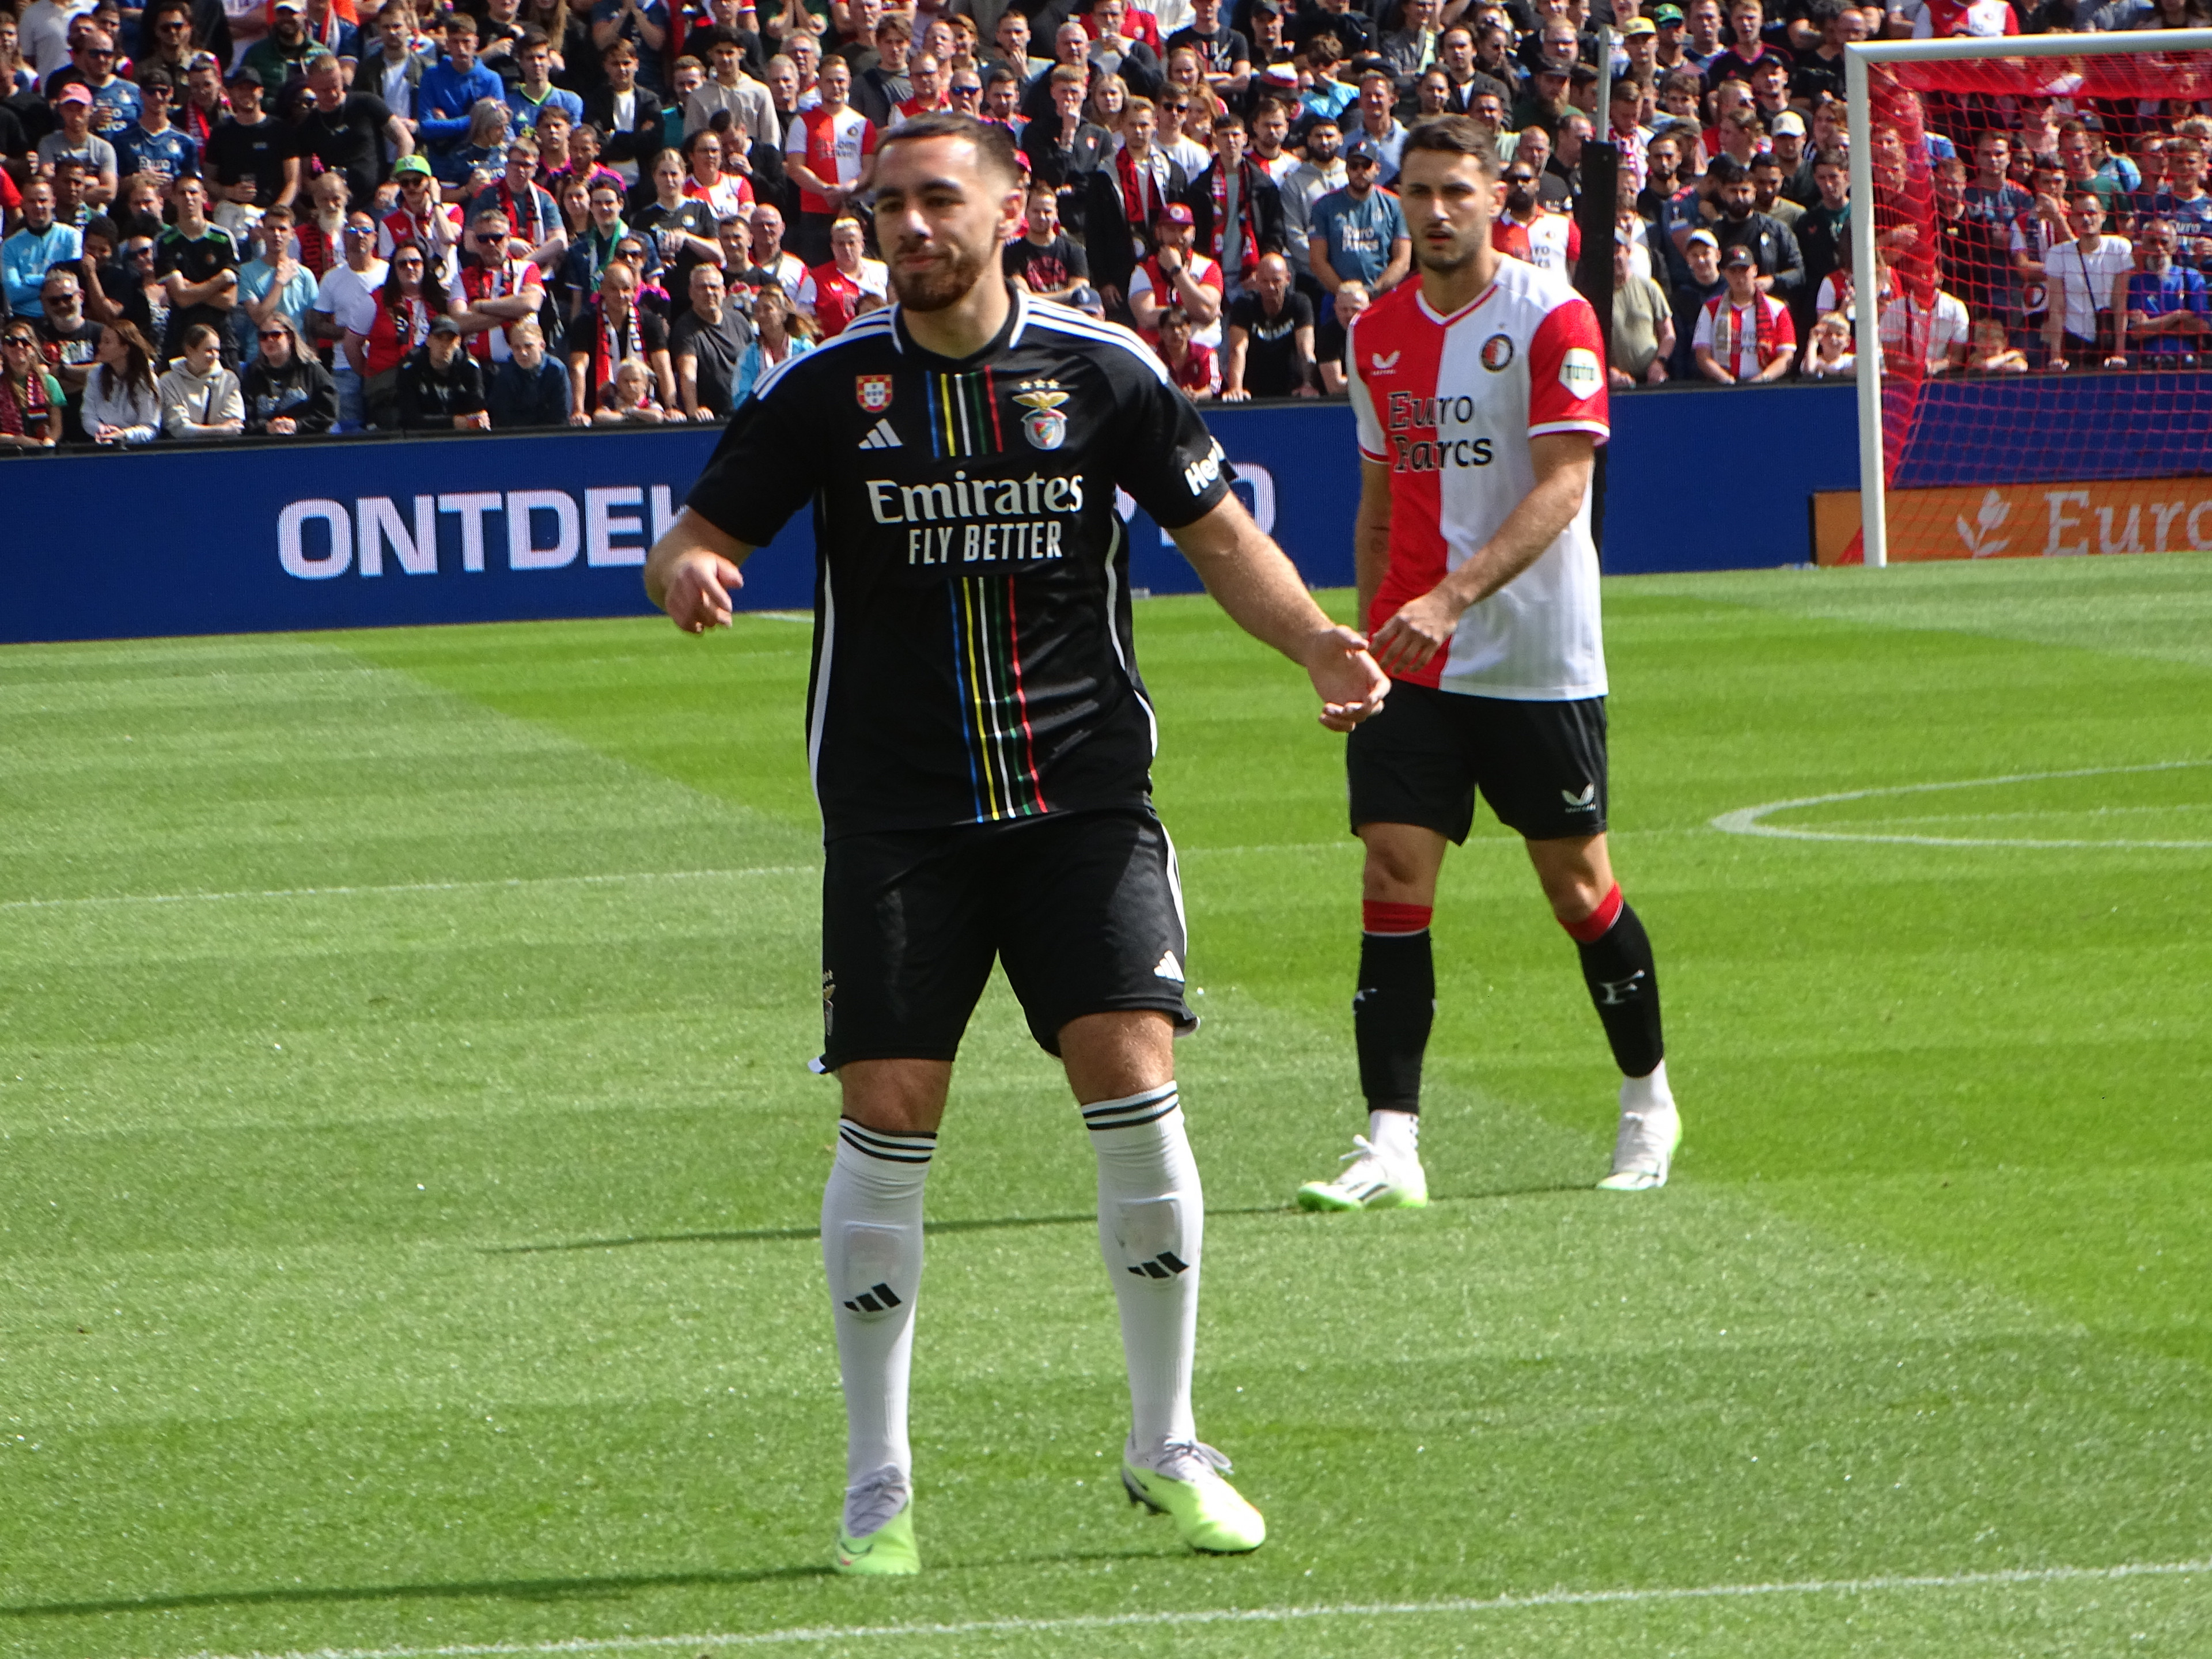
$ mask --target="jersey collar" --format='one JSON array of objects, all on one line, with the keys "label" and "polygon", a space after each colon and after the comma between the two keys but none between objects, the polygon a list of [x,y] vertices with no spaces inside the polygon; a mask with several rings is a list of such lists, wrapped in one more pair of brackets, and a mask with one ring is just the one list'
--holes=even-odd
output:
[{"label": "jersey collar", "polygon": [[895,348],[903,356],[915,358],[927,365],[944,365],[952,373],[981,363],[1018,345],[1029,319],[1030,298],[1026,290],[1008,283],[1010,307],[1008,318],[996,336],[970,357],[957,360],[945,358],[919,345],[907,331],[902,306],[895,302],[891,307],[891,331]]},{"label": "jersey collar", "polygon": [[1497,291],[1498,283],[1494,276],[1492,281],[1473,300],[1449,315],[1439,313],[1430,305],[1424,290],[1416,286],[1416,302],[1425,317],[1441,325],[1448,326],[1472,314],[1482,307]]}]

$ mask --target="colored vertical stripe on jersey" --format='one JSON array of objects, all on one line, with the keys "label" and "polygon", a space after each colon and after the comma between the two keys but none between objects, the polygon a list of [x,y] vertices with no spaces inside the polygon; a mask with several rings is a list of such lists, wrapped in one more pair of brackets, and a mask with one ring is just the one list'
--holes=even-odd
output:
[{"label": "colored vertical stripe on jersey", "polygon": [[1036,762],[1016,641],[1013,578],[974,577],[948,584],[955,665],[963,703],[963,730],[977,822],[1032,816],[1046,810]]},{"label": "colored vertical stripe on jersey", "polygon": [[930,374],[927,378],[933,453],[938,459],[964,459],[1002,452],[1003,448],[994,384],[988,369],[964,374]]}]

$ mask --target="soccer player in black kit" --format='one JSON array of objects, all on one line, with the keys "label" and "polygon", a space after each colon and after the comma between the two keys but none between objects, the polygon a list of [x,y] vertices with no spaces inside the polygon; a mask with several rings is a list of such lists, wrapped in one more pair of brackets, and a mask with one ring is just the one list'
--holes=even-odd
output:
[{"label": "soccer player in black kit", "polygon": [[648,593],[687,631],[727,623],[744,559],[811,501],[817,551],[817,616],[806,744],[824,827],[823,1060],[842,1089],[839,1144],[823,1199],[822,1235],[848,1418],[848,1485],[835,1564],[854,1574],[917,1571],[906,1392],[922,1254],[922,1197],[959,1039],[995,959],[1002,961],[1037,1042],[1061,1059],[1097,1158],[1100,1244],[1118,1300],[1133,1414],[1121,1474],[1131,1499],[1169,1514],[1194,1548],[1244,1553],[1264,1541],[1264,1521],[1222,1476],[1228,1462],[1197,1439],[1189,1399],[1204,1212],[1173,1073],[1172,1036],[1196,1024],[1183,999],[1185,931],[1173,848],[1149,800],[1154,719],[1135,661],[1118,485],[1169,532],[1231,617],[1307,669],[1330,730],[1346,731],[1378,708],[1387,683],[1357,634],[1331,623],[1231,492],[1224,453],[1149,352],[1127,331],[1009,289],[999,252],[1021,216],[1021,176],[1006,131],[951,113],[913,119],[882,140],[873,210],[896,302],[761,379],[646,568]]}]

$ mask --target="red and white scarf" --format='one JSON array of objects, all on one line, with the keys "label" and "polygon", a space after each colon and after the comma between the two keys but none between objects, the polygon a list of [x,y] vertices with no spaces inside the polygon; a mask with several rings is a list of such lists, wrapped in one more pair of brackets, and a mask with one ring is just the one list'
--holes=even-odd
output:
[{"label": "red and white scarf", "polygon": [[[1239,270],[1253,267],[1261,255],[1254,204],[1255,170],[1248,160],[1238,163],[1238,217],[1240,225]],[[1225,249],[1229,216],[1226,176],[1218,161],[1212,169],[1212,215],[1206,253],[1226,265]]]},{"label": "red and white scarf", "polygon": [[624,323],[618,327],[609,316],[603,303],[599,311],[599,358],[597,380],[601,386],[611,382],[615,368],[629,357],[645,358],[646,351],[639,308],[633,301]]},{"label": "red and white scarf", "polygon": [[1116,164],[1125,220],[1137,240],[1149,247],[1152,222],[1166,197],[1160,176],[1164,159],[1157,150],[1149,152],[1145,165],[1140,167],[1126,145],[1117,153]]},{"label": "red and white scarf", "polygon": [[1745,306],[1736,307],[1725,293],[1706,303],[1712,319],[1711,350],[1715,360],[1741,379],[1742,312],[1753,313],[1753,343],[1757,373],[1770,366],[1782,349],[1776,337],[1775,320],[1780,308],[1758,294]]}]

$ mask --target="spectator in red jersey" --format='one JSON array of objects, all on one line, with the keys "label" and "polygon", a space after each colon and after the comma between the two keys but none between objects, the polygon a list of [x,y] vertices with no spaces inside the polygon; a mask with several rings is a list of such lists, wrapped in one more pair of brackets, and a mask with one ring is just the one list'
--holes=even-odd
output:
[{"label": "spectator in red jersey", "polygon": [[808,264],[828,261],[830,228],[850,197],[865,193],[873,176],[878,134],[872,123],[848,104],[852,72],[842,58],[832,58],[823,64],[817,84],[821,102],[814,108],[802,111],[792,125],[785,145],[788,173],[800,186],[799,216],[793,239],[795,250]]},{"label": "spectator in red jersey", "polygon": [[1220,388],[1220,374],[1217,356],[1211,349],[1193,340],[1191,321],[1180,306],[1170,305],[1158,313],[1156,349],[1175,384],[1194,401],[1212,398]]},{"label": "spectator in red jersey", "polygon": [[[749,180],[741,174],[723,170],[731,146],[738,141],[733,132],[726,142],[723,134],[708,127],[689,135],[681,143],[682,158],[690,167],[682,184],[683,196],[702,204],[718,218],[726,214],[742,211],[752,205],[756,198]],[[659,161],[657,158],[654,176],[658,178]]]},{"label": "spectator in red jersey", "polygon": [[1211,348],[1219,343],[1224,284],[1219,264],[1195,252],[1193,210],[1179,203],[1162,208],[1156,218],[1157,252],[1138,266],[1131,279],[1129,305],[1140,334],[1155,336],[1162,312],[1170,306],[1180,306],[1190,325],[1195,342]]},{"label": "spectator in red jersey", "polygon": [[914,55],[909,60],[908,77],[912,95],[893,105],[886,125],[893,129],[921,115],[939,112],[949,107],[947,68],[934,56],[926,52]]},{"label": "spectator in red jersey", "polygon": [[385,283],[377,292],[366,329],[349,328],[349,354],[362,361],[364,405],[369,426],[388,431],[397,427],[396,379],[400,363],[428,338],[431,324],[447,311],[447,295],[441,269],[431,267],[422,246],[410,245],[394,252]]},{"label": "spectator in red jersey", "polygon": [[830,233],[831,260],[811,270],[800,285],[798,304],[814,313],[822,338],[826,341],[841,334],[857,313],[857,305],[863,294],[887,295],[889,273],[884,262],[864,258],[865,232],[858,218],[848,216],[837,220]]},{"label": "spectator in red jersey", "polygon": [[1698,368],[1708,380],[1726,386],[1777,381],[1789,372],[1797,339],[1786,305],[1759,289],[1757,263],[1750,248],[1739,243],[1725,250],[1723,268],[1726,292],[1707,301],[1699,314],[1692,347]]},{"label": "spectator in red jersey", "polygon": [[542,272],[535,262],[511,252],[517,241],[506,213],[495,204],[479,207],[471,221],[459,275],[459,302],[466,307],[460,322],[471,354],[487,365],[504,362],[512,351],[507,330],[513,324],[537,315],[544,302]]},{"label": "spectator in red jersey", "polygon": [[347,215],[348,187],[344,173],[331,169],[316,176],[307,192],[307,210],[294,232],[300,263],[319,281],[343,259],[343,228]]},{"label": "spectator in red jersey", "polygon": [[439,188],[428,160],[420,155],[410,155],[395,163],[392,173],[401,193],[398,206],[381,220],[379,239],[379,257],[389,259],[396,247],[418,245],[440,258],[459,246],[461,228],[459,209],[443,205],[439,198]]},{"label": "spectator in red jersey", "polygon": [[1498,252],[1563,276],[1571,276],[1580,252],[1581,240],[1578,225],[1571,216],[1549,212],[1539,195],[1537,170],[1517,158],[1504,169],[1504,209],[1492,222],[1492,245]]}]

